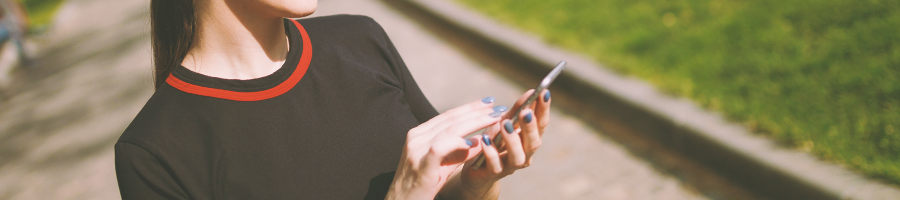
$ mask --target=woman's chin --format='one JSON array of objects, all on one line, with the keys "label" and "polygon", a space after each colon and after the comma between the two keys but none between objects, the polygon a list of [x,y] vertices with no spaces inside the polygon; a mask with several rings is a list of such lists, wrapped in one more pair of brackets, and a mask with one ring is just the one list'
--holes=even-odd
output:
[{"label": "woman's chin", "polygon": [[317,1],[310,1],[292,1],[283,5],[282,12],[282,16],[286,18],[300,18],[308,16],[312,14],[316,11],[317,7]]}]

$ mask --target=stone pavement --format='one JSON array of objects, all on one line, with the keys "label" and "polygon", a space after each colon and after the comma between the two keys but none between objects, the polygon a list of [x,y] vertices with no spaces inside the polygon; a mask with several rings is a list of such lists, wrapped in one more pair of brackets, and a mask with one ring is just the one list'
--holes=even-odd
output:
[{"label": "stone pavement", "polygon": [[[119,199],[114,172],[112,144],[149,97],[151,93],[147,0],[68,0],[61,9],[56,26],[44,42],[38,44],[38,59],[34,68],[18,70],[11,75],[17,80],[0,93],[0,199]],[[651,165],[631,155],[621,146],[605,138],[576,119],[556,111],[545,135],[545,141],[532,166],[502,180],[501,199],[704,199],[673,178],[653,170]],[[391,37],[422,89],[437,109],[442,111],[487,96],[495,96],[501,104],[511,104],[525,89],[508,82],[502,77],[472,61],[400,14],[378,1],[350,0],[321,0],[316,16],[343,13],[368,15],[380,23]]]}]

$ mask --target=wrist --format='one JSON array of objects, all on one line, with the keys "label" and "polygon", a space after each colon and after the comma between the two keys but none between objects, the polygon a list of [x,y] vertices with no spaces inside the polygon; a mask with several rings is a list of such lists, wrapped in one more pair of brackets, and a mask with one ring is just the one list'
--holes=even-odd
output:
[{"label": "wrist", "polygon": [[466,181],[461,181],[460,186],[462,192],[466,198],[464,199],[496,199],[499,195],[499,179],[494,181],[486,184],[467,184]]},{"label": "wrist", "polygon": [[464,183],[458,176],[456,179],[452,179],[443,187],[438,195],[440,200],[484,199],[496,199],[499,195],[499,181],[495,181],[489,184],[483,184],[479,187],[469,184]]},{"label": "wrist", "polygon": [[394,200],[417,199],[429,199],[433,198],[437,195],[437,191],[434,189],[428,189],[434,186],[428,186],[419,182],[414,178],[402,176],[395,175],[394,180],[391,184],[385,197],[386,200]]},{"label": "wrist", "polygon": [[397,189],[391,188],[385,197],[385,200],[394,200],[417,199],[432,199],[437,196],[436,192],[430,192],[418,190],[409,190]]}]

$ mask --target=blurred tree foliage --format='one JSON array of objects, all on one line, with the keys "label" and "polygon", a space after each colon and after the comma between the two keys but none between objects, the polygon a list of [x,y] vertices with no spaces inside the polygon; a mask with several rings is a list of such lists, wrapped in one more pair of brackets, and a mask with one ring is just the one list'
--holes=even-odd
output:
[{"label": "blurred tree foliage", "polygon": [[22,2],[25,9],[28,14],[32,26],[41,26],[49,24],[52,20],[57,10],[64,0],[17,0]]},{"label": "blurred tree foliage", "polygon": [[457,0],[498,19],[542,36],[545,40],[588,55],[620,72],[642,78],[675,95],[689,97],[707,108],[720,111],[731,119],[742,123],[755,132],[770,136],[781,143],[851,167],[869,176],[900,185],[900,0],[680,0],[552,0]]}]

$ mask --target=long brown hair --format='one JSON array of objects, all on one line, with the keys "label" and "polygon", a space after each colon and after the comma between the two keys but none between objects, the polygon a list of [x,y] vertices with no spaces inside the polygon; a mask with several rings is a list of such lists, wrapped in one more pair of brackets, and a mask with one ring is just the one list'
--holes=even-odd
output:
[{"label": "long brown hair", "polygon": [[151,0],[150,8],[151,28],[151,41],[154,67],[153,71],[154,83],[156,90],[162,85],[167,77],[176,66],[180,66],[183,60],[190,49],[197,26],[194,10],[194,0]]}]

